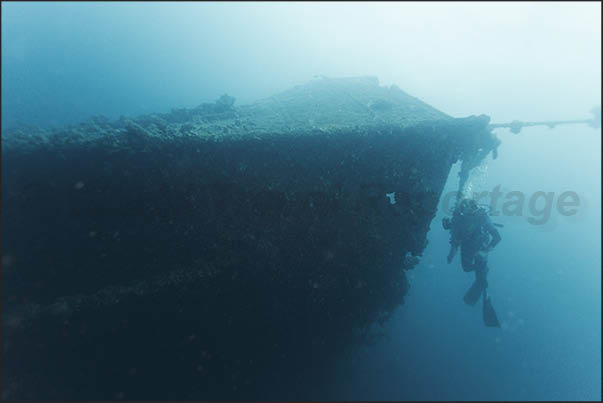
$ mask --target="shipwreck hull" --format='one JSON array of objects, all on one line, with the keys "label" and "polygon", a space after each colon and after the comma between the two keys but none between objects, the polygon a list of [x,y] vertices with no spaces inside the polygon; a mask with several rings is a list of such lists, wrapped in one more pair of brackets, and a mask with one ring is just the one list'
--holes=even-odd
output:
[{"label": "shipwreck hull", "polygon": [[391,125],[248,135],[194,136],[155,136],[133,124],[118,134],[89,138],[57,137],[50,141],[5,141],[2,152],[2,228],[3,380],[5,398],[69,399],[228,399],[303,398],[332,361],[347,348],[369,337],[372,324],[384,319],[401,304],[410,285],[404,272],[413,268],[426,245],[426,236],[452,163],[477,150],[481,140],[489,137],[486,116],[435,120],[406,127]]}]

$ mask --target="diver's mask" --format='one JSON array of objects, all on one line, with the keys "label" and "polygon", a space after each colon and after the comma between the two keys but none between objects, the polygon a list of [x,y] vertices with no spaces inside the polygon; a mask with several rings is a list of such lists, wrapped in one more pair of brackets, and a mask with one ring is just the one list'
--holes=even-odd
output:
[{"label": "diver's mask", "polygon": [[471,215],[476,213],[479,208],[475,202],[476,201],[470,200],[465,200],[462,204],[459,213],[459,215],[463,216],[466,215]]}]

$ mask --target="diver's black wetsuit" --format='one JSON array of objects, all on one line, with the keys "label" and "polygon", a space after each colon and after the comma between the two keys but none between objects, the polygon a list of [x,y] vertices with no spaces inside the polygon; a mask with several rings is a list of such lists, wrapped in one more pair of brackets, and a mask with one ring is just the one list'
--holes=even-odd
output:
[{"label": "diver's black wetsuit", "polygon": [[460,246],[461,252],[461,263],[464,271],[468,272],[472,271],[476,271],[476,279],[481,280],[485,280],[485,276],[487,272],[487,253],[499,243],[501,239],[499,232],[494,226],[485,210],[468,201],[463,201],[456,210],[450,223],[451,239],[450,238],[451,248],[448,258],[449,264]]},{"label": "diver's black wetsuit", "polygon": [[501,327],[487,292],[488,283],[486,279],[488,271],[487,262],[487,253],[500,242],[501,238],[499,233],[492,223],[486,211],[478,206],[473,200],[465,199],[458,204],[451,220],[446,218],[443,222],[444,228],[451,231],[450,243],[451,247],[447,260],[451,262],[459,247],[461,248],[461,263],[465,272],[475,271],[475,280],[463,298],[465,303],[472,306],[476,304],[481,295],[483,302],[483,317],[485,325],[491,327]]}]

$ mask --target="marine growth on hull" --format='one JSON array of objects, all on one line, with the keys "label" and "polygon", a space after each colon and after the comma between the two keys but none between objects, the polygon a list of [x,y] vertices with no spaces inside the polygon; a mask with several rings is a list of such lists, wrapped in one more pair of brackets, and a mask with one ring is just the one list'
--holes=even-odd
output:
[{"label": "marine growth on hull", "polygon": [[499,144],[488,128],[488,116],[452,118],[395,87],[381,87],[373,77],[341,79],[319,79],[250,105],[236,106],[235,98],[225,95],[212,104],[114,121],[97,116],[76,126],[50,131],[25,127],[2,133],[3,342],[3,397],[10,399],[266,399],[267,384],[275,397],[285,398],[320,376],[338,356],[359,343],[371,342],[373,324],[385,321],[402,302],[410,284],[405,273],[416,265],[425,247],[427,233],[452,164],[462,159],[465,174]]}]

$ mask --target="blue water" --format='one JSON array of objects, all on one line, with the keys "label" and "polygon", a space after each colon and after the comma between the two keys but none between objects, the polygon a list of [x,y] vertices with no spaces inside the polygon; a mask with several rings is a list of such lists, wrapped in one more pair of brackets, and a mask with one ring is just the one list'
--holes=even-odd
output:
[{"label": "blue water", "polygon": [[[229,92],[241,105],[311,80],[314,75],[338,76],[377,75],[383,85],[394,84],[454,117],[485,113],[495,121],[589,118],[589,109],[601,103],[601,4],[409,4],[225,3],[93,3],[2,3],[2,124],[4,128],[21,124],[57,127],[101,114],[114,118],[195,106]],[[518,136],[499,128],[499,159],[487,161],[470,179],[471,191],[521,191],[527,198],[522,216],[500,216],[502,241],[490,255],[489,289],[502,326],[498,329],[483,327],[480,308],[465,306],[461,297],[474,278],[461,270],[459,258],[447,265],[448,235],[441,227],[443,208],[439,209],[428,234],[429,243],[420,263],[412,272],[410,293],[385,329],[385,336],[375,345],[349,354],[332,375],[328,397],[332,399],[599,400],[601,389],[601,132],[583,125],[567,125],[550,129],[543,127],[524,128]],[[575,215],[566,218],[553,206],[543,225],[530,224],[529,198],[539,191],[554,193],[554,203],[564,191],[573,191],[581,198]],[[450,175],[444,193],[457,189],[457,166]]]},{"label": "blue water", "polygon": [[[488,162],[480,190],[490,190],[498,184],[503,189],[527,191],[531,189],[562,192],[570,188],[587,198],[586,207],[570,219],[553,212],[549,223],[540,227],[530,224],[525,217],[493,217],[493,221],[504,224],[500,231],[503,240],[490,255],[489,292],[503,328],[488,328],[482,325],[480,306],[470,307],[463,304],[462,297],[473,281],[473,274],[463,273],[458,258],[450,265],[446,264],[448,234],[440,225],[442,212],[434,219],[428,236],[429,242],[420,265],[415,270],[406,304],[399,309],[388,333],[389,339],[350,358],[338,383],[337,394],[332,398],[393,400],[416,399],[439,400],[587,400],[598,399],[601,393],[601,283],[600,137],[591,128],[573,128],[569,129],[533,129],[522,132],[532,142],[541,145],[540,151],[547,157],[542,163],[532,165],[529,171],[519,165],[522,158],[529,159],[530,151],[524,149],[525,138],[504,133],[499,159]],[[556,146],[568,136],[574,136],[571,153]],[[449,190],[454,190],[457,179],[453,170],[448,181]],[[584,159],[578,164],[572,157],[579,154]],[[584,177],[588,168],[593,174]],[[549,159],[558,164],[546,164]]]}]

